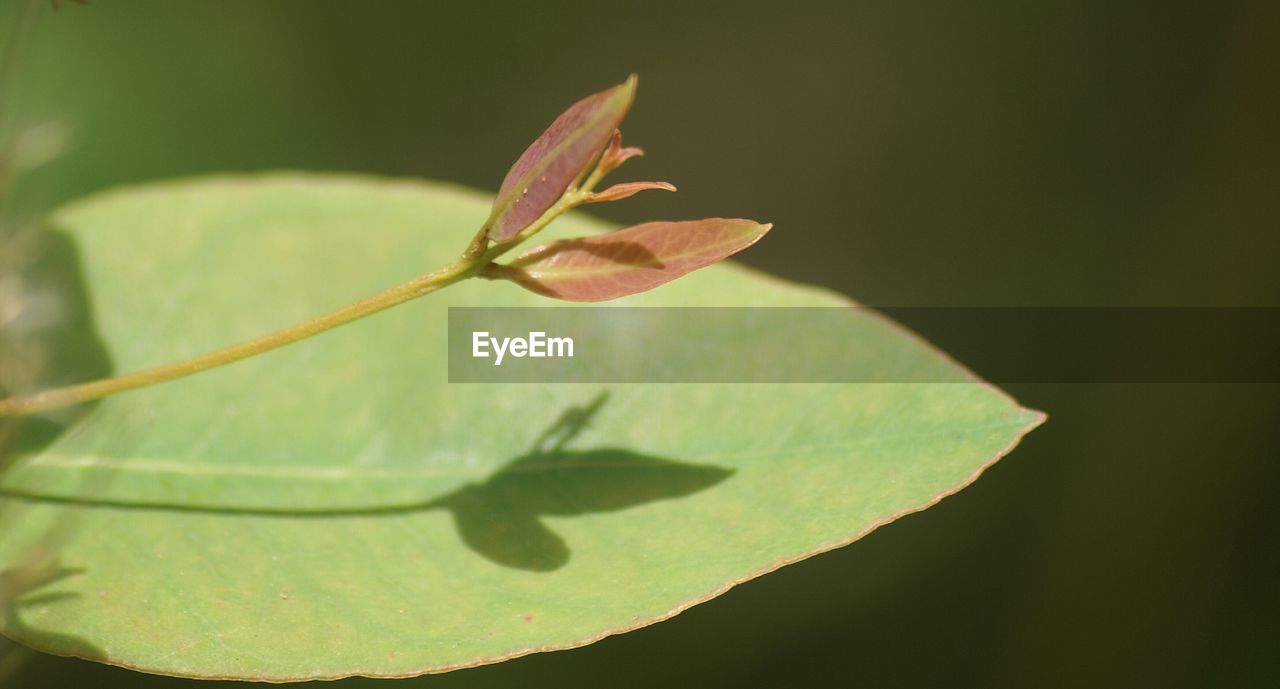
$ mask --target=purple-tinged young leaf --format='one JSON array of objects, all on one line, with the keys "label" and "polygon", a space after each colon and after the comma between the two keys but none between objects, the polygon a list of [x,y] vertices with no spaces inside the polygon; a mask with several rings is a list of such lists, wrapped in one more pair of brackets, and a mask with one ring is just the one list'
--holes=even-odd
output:
[{"label": "purple-tinged young leaf", "polygon": [[624,83],[578,101],[555,120],[523,153],[506,175],[486,224],[489,239],[501,243],[513,238],[551,207],[607,146],[633,101],[637,78],[633,75]]},{"label": "purple-tinged young leaf", "polygon": [[603,191],[590,194],[583,203],[594,203],[614,201],[626,198],[642,191],[655,189],[677,192],[676,186],[666,182],[657,182],[641,181],[639,182],[630,182],[613,185]]},{"label": "purple-tinged young leaf", "polygon": [[621,147],[622,136],[620,131],[615,131],[608,147],[601,156],[599,166],[604,174],[608,173],[617,168],[630,158],[644,155],[644,151],[638,147]]},{"label": "purple-tinged young leaf", "polygon": [[752,245],[771,228],[771,224],[760,224],[750,220],[716,218],[681,222],[652,222],[602,235],[552,242],[528,251],[506,265],[491,264],[483,271],[483,276],[511,280],[532,291],[559,299],[588,302],[604,301],[648,290],[721,260]]}]

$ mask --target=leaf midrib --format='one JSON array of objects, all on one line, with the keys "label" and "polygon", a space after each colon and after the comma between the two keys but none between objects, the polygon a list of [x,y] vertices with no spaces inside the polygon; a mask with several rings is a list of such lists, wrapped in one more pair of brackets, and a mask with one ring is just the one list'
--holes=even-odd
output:
[{"label": "leaf midrib", "polygon": [[[163,458],[125,459],[95,455],[46,455],[31,458],[27,466],[71,470],[110,468],[121,472],[160,473],[212,476],[297,478],[316,480],[348,480],[352,478],[473,478],[491,475],[496,467],[483,468],[477,471],[457,470],[451,467],[441,467],[437,470],[418,469],[399,471],[382,468],[346,466],[333,468],[231,465],[214,465]],[[722,461],[732,459],[768,460],[800,453],[844,453],[862,447],[898,440],[908,435],[914,439],[940,436],[965,437],[982,435],[994,431],[1025,426],[1020,420],[967,428],[962,432],[950,429],[905,434],[870,434],[855,444],[843,443],[781,446],[760,451],[687,452],[703,461]],[[573,468],[636,468],[644,465],[582,463],[577,466],[561,462],[554,465],[532,464],[524,467],[507,469],[512,472],[527,473]]]}]

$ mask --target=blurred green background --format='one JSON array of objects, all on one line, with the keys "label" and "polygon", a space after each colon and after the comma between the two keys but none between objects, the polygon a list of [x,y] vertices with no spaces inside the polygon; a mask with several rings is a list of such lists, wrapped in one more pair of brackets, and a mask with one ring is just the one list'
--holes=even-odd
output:
[{"label": "blurred green background", "polygon": [[[843,2],[626,3],[208,2],[102,1],[52,12],[41,3],[6,109],[12,122],[59,120],[70,126],[73,147],[61,159],[20,180],[9,211],[19,219],[104,187],[206,172],[297,168],[430,177],[493,190],[522,148],[574,99],[639,72],[640,97],[626,124],[627,140],[649,151],[625,175],[671,180],[681,193],[644,195],[592,211],[617,222],[730,215],[774,222],[774,232],[741,259],[780,276],[824,285],[874,305],[1280,305],[1280,88],[1280,4],[1263,2]],[[405,686],[782,686],[1280,686],[1280,550],[1275,539],[1280,481],[1280,393],[1275,385],[1043,385],[1008,386],[1024,404],[1049,411],[1050,421],[973,487],[844,549],[783,569],[661,624],[582,648],[404,682]],[[194,682],[143,675],[76,660],[34,655],[14,680],[15,686],[194,686]],[[1134,342],[1100,340],[1087,357],[1129,354]],[[7,37],[23,2],[0,8]],[[981,374],[981,351],[964,359]],[[949,333],[923,332],[943,344]]]}]

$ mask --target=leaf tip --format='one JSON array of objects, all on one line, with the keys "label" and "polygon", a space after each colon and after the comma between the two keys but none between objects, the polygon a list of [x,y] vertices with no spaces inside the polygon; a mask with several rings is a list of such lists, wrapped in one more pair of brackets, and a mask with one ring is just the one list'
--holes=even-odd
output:
[{"label": "leaf tip", "polygon": [[616,99],[616,107],[623,113],[629,110],[634,101],[638,85],[638,77],[635,73],[631,73],[623,82],[612,88],[611,100]]},{"label": "leaf tip", "polygon": [[746,244],[742,248],[749,246],[769,232],[773,227],[773,223],[761,223],[753,220],[745,219],[742,219],[731,222],[741,223],[740,227],[742,228],[745,235],[751,237],[750,243]]},{"label": "leaf tip", "polygon": [[596,203],[614,201],[627,198],[645,190],[662,190],[672,192],[678,191],[675,186],[666,182],[646,182],[632,182],[616,184],[602,191],[589,194],[586,198],[585,203]]}]

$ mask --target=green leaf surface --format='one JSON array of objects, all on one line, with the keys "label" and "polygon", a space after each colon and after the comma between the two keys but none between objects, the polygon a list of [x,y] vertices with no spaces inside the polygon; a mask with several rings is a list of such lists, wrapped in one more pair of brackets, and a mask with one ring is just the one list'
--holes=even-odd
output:
[{"label": "green leaf surface", "polygon": [[[0,482],[0,569],[6,570],[4,633],[37,648],[160,673],[279,680],[357,675],[398,676],[453,669],[582,644],[666,618],[772,569],[842,545],[964,487],[1044,418],[984,383],[772,385],[451,385],[446,382],[446,308],[451,305],[525,306],[557,303],[508,283],[472,280],[293,346],[197,376],[101,400],[58,435],[41,419]],[[58,212],[50,228],[71,285],[83,285],[82,328],[67,329],[82,344],[99,340],[115,373],[140,369],[250,338],[359,299],[453,260],[487,214],[487,196],[449,186],[354,177],[276,174],[173,182],[100,194]],[[636,306],[833,306],[846,300],[723,263],[615,303]],[[886,376],[957,366],[914,336],[864,309],[851,309],[847,329],[796,334],[882,361]],[[57,564],[40,577],[17,576],[24,558],[40,542],[56,544]],[[547,230],[551,236],[574,236],[612,229],[575,213]],[[720,342],[725,356],[747,355],[750,343]]]}]

